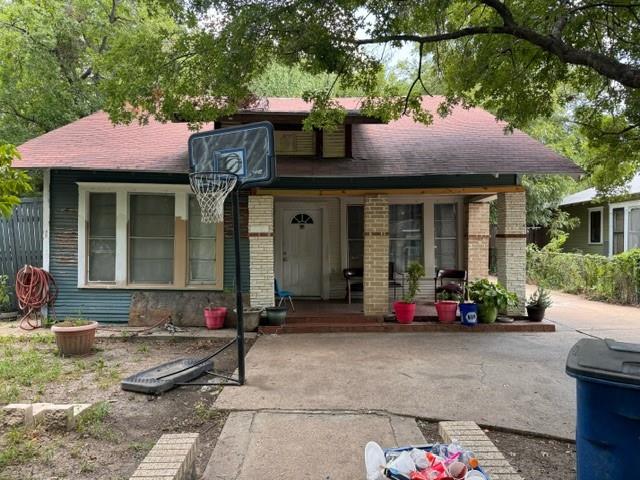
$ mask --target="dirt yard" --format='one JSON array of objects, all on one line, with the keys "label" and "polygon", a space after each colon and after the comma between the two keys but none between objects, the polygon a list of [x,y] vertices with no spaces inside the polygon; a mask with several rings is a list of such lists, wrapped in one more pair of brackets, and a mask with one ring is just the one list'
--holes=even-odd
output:
[{"label": "dirt yard", "polygon": [[[511,464],[525,480],[576,480],[576,457],[575,444],[536,436],[515,434],[496,430],[484,429],[486,434]],[[419,420],[418,423],[427,442],[434,443],[441,441],[439,437],[437,423],[433,423]]]},{"label": "dirt yard", "polygon": [[[157,397],[125,392],[120,389],[119,380],[138,371],[181,356],[202,356],[226,343],[229,339],[190,340],[108,339],[97,340],[95,353],[85,358],[60,358],[50,333],[26,337],[0,337],[0,406],[12,402],[37,402],[68,403],[99,402],[96,408],[72,431],[48,431],[41,427],[30,428],[0,428],[0,480],[71,479],[128,479],[162,433],[199,432],[201,436],[197,462],[198,473],[203,470],[228,413],[210,407],[219,393],[219,387],[186,387],[173,390]],[[235,368],[235,348],[230,348],[218,357],[216,369],[230,374]],[[247,340],[247,350],[253,341]]]}]

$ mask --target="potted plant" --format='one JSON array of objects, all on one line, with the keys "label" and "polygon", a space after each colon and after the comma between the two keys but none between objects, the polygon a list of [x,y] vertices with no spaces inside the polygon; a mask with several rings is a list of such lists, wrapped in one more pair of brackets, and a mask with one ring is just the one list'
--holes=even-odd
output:
[{"label": "potted plant", "polygon": [[539,322],[544,318],[546,309],[552,305],[552,303],[549,292],[542,287],[539,287],[529,298],[526,305],[527,314],[530,321]]},{"label": "potted plant", "polygon": [[54,332],[56,341],[60,354],[64,356],[75,355],[85,355],[91,352],[95,341],[95,334],[98,324],[96,321],[72,318],[66,318],[64,321],[56,323],[51,327],[51,331]]},{"label": "potted plant", "polygon": [[[253,307],[245,306],[243,310],[243,314],[244,332],[250,332],[255,331],[259,325],[261,315],[264,309],[259,307]],[[237,310],[235,307],[233,310],[234,315],[231,315],[227,325],[233,328],[237,328]]]},{"label": "potted plant", "polygon": [[402,300],[394,302],[393,306],[398,323],[408,324],[412,322],[415,316],[415,298],[419,290],[419,281],[425,274],[424,266],[417,262],[413,262],[408,266],[407,273],[407,291]]},{"label": "potted plant", "polygon": [[446,289],[438,293],[436,297],[435,307],[437,312],[439,322],[444,323],[450,323],[455,322],[458,305],[461,299],[461,291],[459,286],[455,285],[456,289]]},{"label": "potted plant", "polygon": [[272,307],[268,307],[265,309],[267,322],[267,325],[272,326],[280,326],[284,325],[286,319],[288,308],[286,307],[281,307],[276,306]]},{"label": "potted plant", "polygon": [[516,294],[509,291],[499,283],[493,283],[486,279],[480,279],[470,284],[469,289],[470,298],[475,301],[478,307],[478,318],[481,323],[493,323],[497,318],[498,312],[517,305],[518,301]]},{"label": "potted plant", "polygon": [[11,298],[9,294],[8,276],[4,275],[0,275],[0,320],[12,320],[17,317],[18,314],[19,313],[12,308]]}]

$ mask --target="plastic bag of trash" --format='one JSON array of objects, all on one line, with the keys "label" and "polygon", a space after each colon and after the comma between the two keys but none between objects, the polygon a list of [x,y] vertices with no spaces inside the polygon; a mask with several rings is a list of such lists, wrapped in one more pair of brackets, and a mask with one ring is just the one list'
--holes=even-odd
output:
[{"label": "plastic bag of trash", "polygon": [[396,458],[387,465],[387,468],[394,470],[406,476],[408,476],[412,472],[416,470],[416,466],[413,460],[410,452],[404,451]]},{"label": "plastic bag of trash", "polygon": [[384,473],[387,461],[383,449],[376,442],[370,441],[365,445],[365,465],[367,480],[386,480],[387,478]]}]

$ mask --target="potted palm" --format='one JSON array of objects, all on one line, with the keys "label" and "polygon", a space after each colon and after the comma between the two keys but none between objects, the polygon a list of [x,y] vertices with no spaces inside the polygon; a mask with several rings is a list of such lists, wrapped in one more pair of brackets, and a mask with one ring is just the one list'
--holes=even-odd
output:
[{"label": "potted palm", "polygon": [[415,315],[415,310],[416,306],[415,302],[415,298],[419,290],[419,281],[425,274],[424,266],[417,262],[412,262],[407,269],[407,291],[402,300],[394,302],[393,306],[398,323],[407,324],[413,322]]},{"label": "potted palm", "polygon": [[509,291],[499,283],[493,283],[486,279],[480,279],[470,284],[469,289],[470,298],[477,304],[478,310],[478,318],[481,323],[493,323],[497,318],[498,312],[517,305],[518,301],[516,294]]},{"label": "potted palm", "polygon": [[75,355],[85,355],[91,352],[95,341],[95,334],[98,322],[74,318],[66,318],[64,321],[56,323],[51,327],[51,331],[55,334],[56,343],[58,347],[60,354],[64,356]]},{"label": "potted palm", "polygon": [[455,289],[444,289],[436,295],[435,307],[437,312],[439,322],[444,323],[450,323],[455,322],[458,305],[461,299],[461,290],[459,286],[454,285]]},{"label": "potted palm", "polygon": [[530,321],[539,322],[544,318],[546,309],[552,305],[552,302],[548,291],[541,287],[538,288],[529,298],[526,305],[527,314]]}]

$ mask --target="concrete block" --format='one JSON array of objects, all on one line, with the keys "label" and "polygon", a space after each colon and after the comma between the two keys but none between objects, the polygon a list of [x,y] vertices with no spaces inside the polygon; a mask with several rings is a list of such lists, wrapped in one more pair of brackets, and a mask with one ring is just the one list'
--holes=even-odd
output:
[{"label": "concrete block", "polygon": [[9,427],[14,427],[20,425],[31,426],[34,422],[32,404],[10,404],[3,407],[5,413],[2,418],[2,425]]}]

